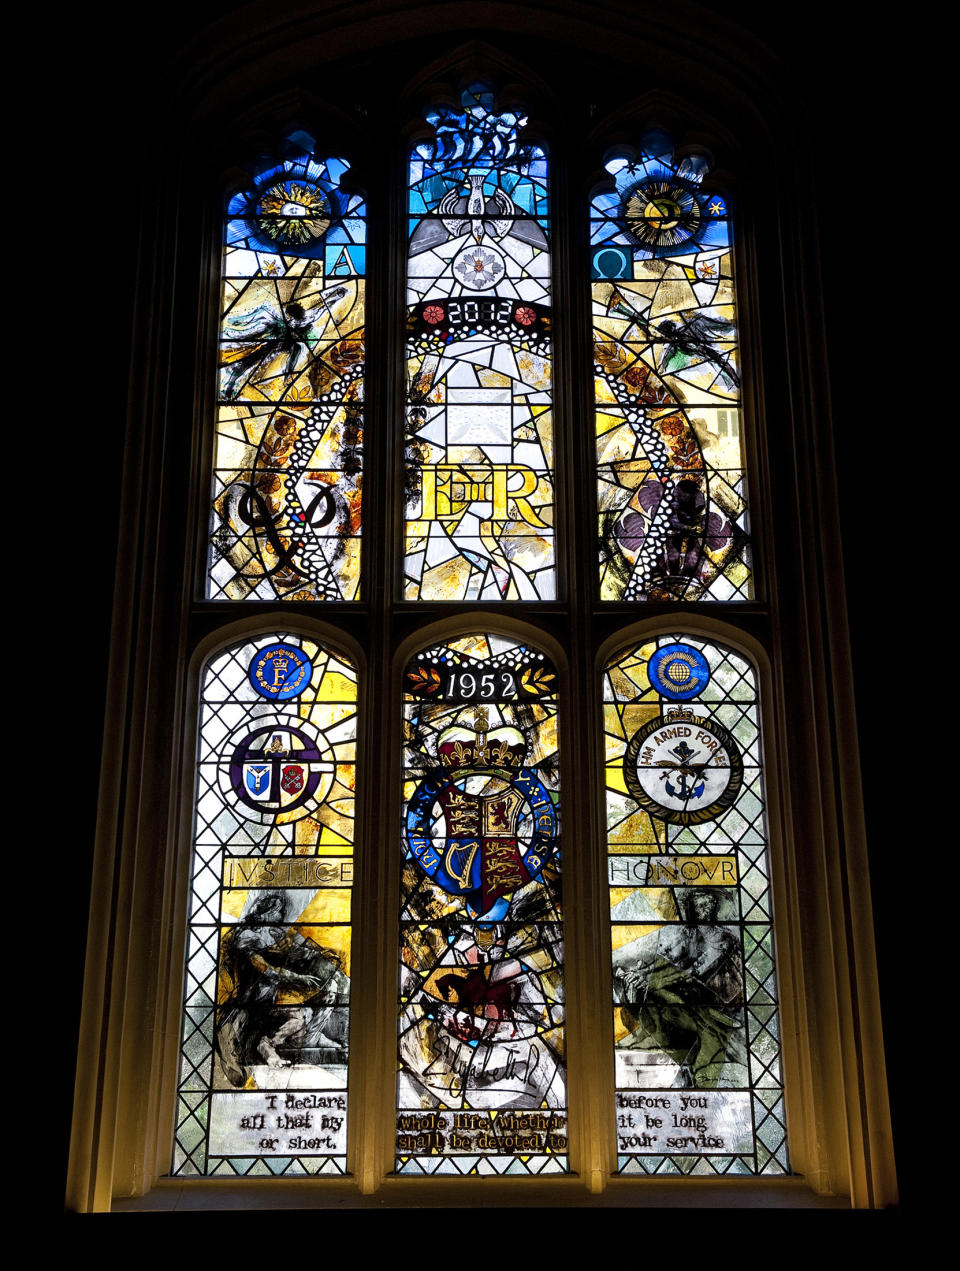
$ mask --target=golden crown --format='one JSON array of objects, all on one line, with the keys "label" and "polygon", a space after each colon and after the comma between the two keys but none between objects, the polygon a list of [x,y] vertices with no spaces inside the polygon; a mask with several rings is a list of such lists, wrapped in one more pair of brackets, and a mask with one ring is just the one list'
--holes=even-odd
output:
[{"label": "golden crown", "polygon": [[514,774],[522,768],[526,750],[526,743],[522,733],[513,726],[500,726],[486,733],[486,714],[484,710],[474,731],[459,724],[445,730],[438,739],[438,757],[442,766],[450,771],[487,770],[499,770],[507,774]]},{"label": "golden crown", "polygon": [[691,708],[683,706],[677,706],[670,709],[666,712],[665,718],[672,721],[691,722],[702,722],[701,717],[696,714]]}]

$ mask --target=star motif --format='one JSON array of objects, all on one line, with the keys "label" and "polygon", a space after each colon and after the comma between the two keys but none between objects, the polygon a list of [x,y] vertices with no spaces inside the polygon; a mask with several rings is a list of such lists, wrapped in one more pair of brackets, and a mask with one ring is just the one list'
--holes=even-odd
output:
[{"label": "star motif", "polygon": [[709,211],[712,216],[722,216],[725,212],[725,205],[721,199],[714,199],[709,206]]},{"label": "star motif", "polygon": [[465,284],[484,289],[493,285],[504,274],[504,264],[499,254],[480,246],[461,252],[454,262],[454,272]]}]

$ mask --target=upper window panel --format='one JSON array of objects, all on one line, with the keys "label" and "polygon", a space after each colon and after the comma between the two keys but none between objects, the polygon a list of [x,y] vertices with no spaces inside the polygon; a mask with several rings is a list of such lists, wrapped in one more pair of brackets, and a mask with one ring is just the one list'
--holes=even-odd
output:
[{"label": "upper window panel", "polygon": [[601,598],[612,601],[739,601],[753,599],[740,428],[740,383],[731,233],[726,196],[706,189],[707,160],[700,156],[676,157],[669,137],[650,132],[638,152],[622,153],[607,163],[611,187],[596,195],[591,206],[591,259],[594,341]]},{"label": "upper window panel", "polygon": [[462,95],[462,109],[439,107],[428,114],[435,138],[416,145],[410,159],[408,200],[409,224],[407,359],[405,599],[449,601],[551,600],[555,597],[548,170],[544,150],[520,137],[526,118],[515,112],[494,113],[492,93],[476,85]]},{"label": "upper window panel", "polygon": [[305,133],[290,140],[299,147],[290,157],[256,170],[250,184],[228,200],[224,235],[219,380],[214,461],[214,482],[206,597],[215,600],[353,601],[359,591],[364,343],[365,206],[362,198],[341,188],[349,164],[344,159],[316,157]]}]

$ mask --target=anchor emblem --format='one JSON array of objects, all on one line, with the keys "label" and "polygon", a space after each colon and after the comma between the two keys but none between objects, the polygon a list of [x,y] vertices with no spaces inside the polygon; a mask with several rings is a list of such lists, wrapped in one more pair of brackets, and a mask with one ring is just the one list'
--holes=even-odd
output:
[{"label": "anchor emblem", "polygon": [[743,760],[737,743],[731,733],[712,717],[698,714],[686,707],[676,707],[641,726],[628,741],[623,760],[623,775],[628,792],[645,811],[669,823],[685,825],[700,824],[716,817],[736,800],[744,780]]},{"label": "anchor emblem", "polygon": [[698,784],[688,786],[688,779],[695,781],[701,777],[705,763],[698,765],[691,765],[690,760],[699,753],[688,746],[685,741],[681,741],[678,745],[672,748],[669,753],[676,755],[679,762],[673,763],[667,760],[660,761],[661,766],[669,767],[675,770],[680,779],[678,789],[671,785],[669,774],[664,773],[662,777],[667,792],[675,798],[686,800],[700,797],[705,789],[705,781],[699,780]]}]

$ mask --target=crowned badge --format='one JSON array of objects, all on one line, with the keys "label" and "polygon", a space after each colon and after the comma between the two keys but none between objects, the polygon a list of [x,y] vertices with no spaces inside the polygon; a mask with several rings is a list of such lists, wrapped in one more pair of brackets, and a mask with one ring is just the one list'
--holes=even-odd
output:
[{"label": "crowned badge", "polygon": [[248,673],[250,684],[259,695],[269,700],[286,701],[299,696],[310,683],[313,669],[311,662],[302,648],[286,643],[272,643],[258,650],[250,664]]},{"label": "crowned badge", "polygon": [[474,728],[457,723],[438,737],[438,766],[421,781],[409,800],[406,821],[406,842],[412,857],[426,874],[449,894],[465,896],[471,918],[499,922],[507,913],[513,892],[538,878],[544,866],[556,851],[558,831],[556,804],[535,772],[524,767],[526,740],[517,728],[503,724],[489,730],[489,708],[480,705],[473,710]]},{"label": "crowned badge", "polygon": [[715,720],[695,713],[690,707],[677,706],[642,726],[631,738],[626,748],[623,764],[624,780],[629,793],[645,811],[667,822],[684,825],[699,824],[716,817],[734,803],[743,783],[743,763],[739,748],[732,734]]}]

